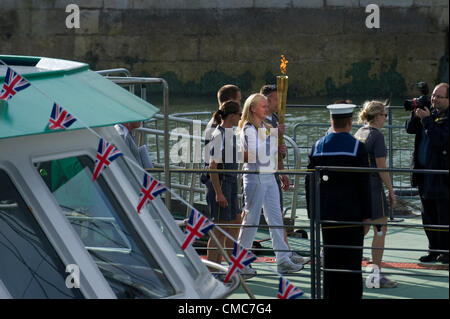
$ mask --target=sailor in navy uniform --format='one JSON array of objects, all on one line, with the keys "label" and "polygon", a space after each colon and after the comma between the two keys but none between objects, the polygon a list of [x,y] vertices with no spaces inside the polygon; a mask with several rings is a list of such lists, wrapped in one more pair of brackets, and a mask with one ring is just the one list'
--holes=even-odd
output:
[{"label": "sailor in navy uniform", "polygon": [[[320,217],[316,215],[316,219],[334,221],[349,221],[360,222],[369,217],[371,200],[369,173],[322,171],[320,175]],[[308,169],[313,169],[318,166],[368,167],[368,154],[363,144],[356,139],[349,133],[352,126],[352,112],[355,105],[349,104],[334,104],[327,107],[330,111],[332,129],[330,133],[318,140],[312,148],[309,158]],[[346,298],[355,299],[362,298],[363,282],[361,273],[330,272],[324,271],[324,299],[331,299]],[[362,224],[347,224],[323,223],[322,227],[323,245],[341,245],[362,247],[364,236]],[[337,269],[361,271],[362,249],[346,248],[330,248],[324,247],[324,269]],[[306,179],[306,187],[307,201],[309,202],[309,175]],[[308,211],[308,216],[312,216],[313,212]]]}]

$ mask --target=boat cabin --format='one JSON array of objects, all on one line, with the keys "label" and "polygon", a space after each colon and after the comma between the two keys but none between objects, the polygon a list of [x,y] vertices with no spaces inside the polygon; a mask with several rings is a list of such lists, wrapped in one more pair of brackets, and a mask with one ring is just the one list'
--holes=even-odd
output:
[{"label": "boat cabin", "polygon": [[[181,249],[184,235],[159,196],[137,212],[142,177],[145,172],[132,162],[133,156],[113,125],[126,122],[146,121],[160,110],[91,70],[87,64],[57,59],[0,55],[0,83],[4,83],[8,67],[32,84],[7,100],[0,100],[0,298],[221,298],[227,294],[228,289],[212,276],[193,248]],[[118,148],[124,154],[116,159],[93,181],[96,158],[100,137]],[[61,106],[77,119],[69,128],[55,130],[49,129],[49,120],[54,104]]]}]

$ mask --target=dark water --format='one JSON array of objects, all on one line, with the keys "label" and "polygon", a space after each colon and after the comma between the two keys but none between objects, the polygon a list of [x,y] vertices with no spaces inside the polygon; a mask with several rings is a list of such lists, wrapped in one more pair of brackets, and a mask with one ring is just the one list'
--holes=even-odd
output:
[{"label": "dark water", "polygon": [[[287,100],[288,105],[285,118],[286,130],[286,134],[295,140],[302,153],[302,167],[304,167],[307,154],[310,148],[318,138],[322,137],[326,133],[329,123],[329,113],[325,106],[333,103],[335,99],[320,97],[311,97],[298,100]],[[385,136],[386,143],[389,153],[389,133],[392,132],[392,152],[393,156],[392,167],[401,168],[409,168],[409,161],[410,153],[413,141],[413,136],[405,133],[404,124],[411,114],[403,109],[403,99],[393,99],[391,103],[392,107],[389,113],[390,116],[386,122],[384,128],[380,130]],[[217,110],[217,102],[215,97],[206,97],[204,98],[172,98],[169,102],[169,113],[211,112],[197,116],[187,116],[191,119],[199,119],[205,121],[209,121],[213,112]],[[360,125],[357,122],[358,115],[360,108],[354,110],[353,122],[354,126],[352,133],[354,133]],[[160,99],[155,98],[153,104],[163,112],[163,106]],[[357,105],[364,103],[365,99],[355,99],[351,101]],[[310,105],[315,107],[303,107],[306,105]],[[389,131],[389,124],[393,128]],[[245,102],[245,96],[242,101]],[[378,99],[382,101],[386,99]]]},{"label": "dark water", "polygon": [[[287,101],[288,106],[286,114],[286,121],[287,129],[294,124],[300,122],[329,123],[329,114],[325,106],[334,102],[337,98],[317,97],[309,97],[301,99]],[[213,113],[217,110],[218,104],[215,96],[201,98],[197,97],[185,98],[174,97],[169,100],[169,110],[170,114],[192,112],[209,112]],[[405,112],[402,108],[393,110],[393,115],[392,120],[394,125],[403,125],[405,120],[409,117],[409,112]],[[149,98],[150,103],[152,103],[163,112],[163,105],[160,97],[157,96],[153,98]],[[307,109],[299,107],[289,107],[289,105],[324,105],[322,109],[319,108]],[[403,99],[397,98],[392,100],[391,105],[399,106],[403,105]],[[356,98],[351,100],[355,105],[360,105],[366,100],[361,98]],[[210,116],[206,115],[198,117],[202,120],[209,120]],[[378,100],[385,101],[387,98],[378,98]],[[356,109],[354,119],[358,119],[356,115],[358,111]],[[244,95],[242,102],[243,105],[246,97]]]},{"label": "dark water", "polygon": [[[305,168],[307,163],[309,150],[316,140],[324,135],[328,128],[329,122],[329,113],[325,106],[334,102],[336,98],[313,97],[296,100],[287,100],[288,107],[286,114],[286,129],[287,135],[293,138],[295,132],[295,139],[301,154],[301,167]],[[381,131],[385,136],[386,145],[388,149],[387,163],[388,167],[399,168],[409,168],[414,136],[405,133],[404,124],[410,113],[403,110],[403,99],[398,98],[391,101],[392,108],[390,117]],[[190,119],[197,119],[209,121],[213,112],[217,110],[217,100],[215,96],[200,98],[180,98],[174,97],[169,100],[170,105],[169,114],[192,112],[211,112],[207,114],[196,117],[194,116],[189,116]],[[409,187],[410,179],[409,174],[393,174],[394,186],[399,187]],[[159,97],[149,98],[149,101],[157,107],[163,112],[162,99]],[[293,168],[294,159],[293,152],[289,151],[288,155],[289,161],[291,166],[286,165],[287,168]],[[352,133],[356,131],[358,126],[357,121],[357,116],[359,109],[354,110],[354,126]],[[353,104],[360,105],[366,100],[361,98],[352,99]],[[313,105],[322,107],[313,107],[307,108],[288,105]],[[390,148],[389,137],[389,132],[392,132],[392,148]],[[285,205],[289,206],[290,194],[285,200]],[[392,130],[388,128],[389,123],[392,123]],[[384,101],[386,98],[378,98],[378,100]],[[242,102],[244,104],[246,96],[244,96]],[[310,125],[314,126],[305,126],[305,124]]]}]

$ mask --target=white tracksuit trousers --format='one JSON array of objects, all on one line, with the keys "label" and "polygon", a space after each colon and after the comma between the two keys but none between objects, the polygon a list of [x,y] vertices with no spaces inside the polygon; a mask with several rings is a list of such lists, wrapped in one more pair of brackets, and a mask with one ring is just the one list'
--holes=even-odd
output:
[{"label": "white tracksuit trousers", "polygon": [[[258,225],[260,220],[261,208],[263,208],[266,222],[269,225],[282,226],[283,222],[280,205],[279,189],[273,174],[265,174],[253,175],[249,174],[244,176],[243,183],[244,181],[245,209],[245,217],[243,218],[242,225]],[[289,258],[288,246],[284,240],[284,233],[282,228],[269,228],[277,264],[280,264]],[[246,249],[250,249],[257,231],[257,227],[242,227],[239,234],[238,243]],[[287,251],[276,251],[278,250],[285,250]]]}]

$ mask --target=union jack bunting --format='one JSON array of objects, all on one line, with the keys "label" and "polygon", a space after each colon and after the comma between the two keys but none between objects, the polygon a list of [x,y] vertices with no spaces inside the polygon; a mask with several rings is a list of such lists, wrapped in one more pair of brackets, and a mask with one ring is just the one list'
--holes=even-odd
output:
[{"label": "union jack bunting", "polygon": [[110,165],[112,161],[113,161],[123,154],[113,145],[108,142],[102,138],[101,138],[99,142],[96,158],[93,176],[93,181],[95,181],[103,170]]},{"label": "union jack bunting", "polygon": [[181,248],[184,250],[189,245],[195,240],[200,238],[204,235],[211,229],[215,226],[211,221],[199,212],[192,208],[188,223],[186,227],[185,236],[184,242]]},{"label": "union jack bunting", "polygon": [[140,197],[140,201],[137,207],[138,214],[140,211],[144,205],[153,200],[159,195],[165,191],[167,190],[167,188],[155,179],[149,175],[145,173],[143,183],[143,187],[141,187]]},{"label": "union jack bunting", "polygon": [[279,286],[277,297],[279,299],[294,299],[299,297],[303,295],[303,291],[300,289],[296,287],[286,279],[282,277],[280,277]]},{"label": "union jack bunting", "polygon": [[77,119],[63,108],[62,107],[55,103],[54,102],[53,106],[49,121],[49,128],[52,130],[61,129],[65,129],[71,126]]},{"label": "union jack bunting", "polygon": [[0,93],[0,99],[3,100],[8,101],[18,92],[25,89],[26,88],[31,85],[30,83],[17,73],[10,68],[8,66],[6,73],[5,80],[2,89]]},{"label": "union jack bunting", "polygon": [[258,258],[250,251],[244,248],[235,242],[234,241],[234,246],[232,255],[230,258],[231,260],[227,275],[225,278],[224,282],[227,283],[231,277],[238,269],[242,269],[247,266],[255,260]]}]

